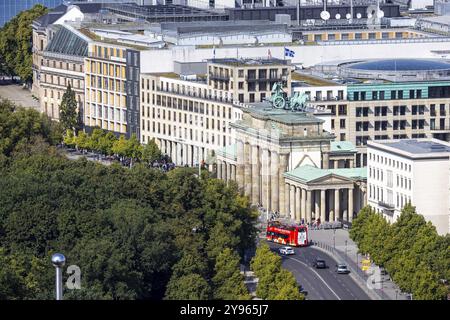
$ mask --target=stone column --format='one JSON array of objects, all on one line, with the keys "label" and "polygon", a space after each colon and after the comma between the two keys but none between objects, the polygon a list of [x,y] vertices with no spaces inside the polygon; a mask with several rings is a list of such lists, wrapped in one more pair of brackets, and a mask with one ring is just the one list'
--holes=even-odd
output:
[{"label": "stone column", "polygon": [[312,194],[310,190],[307,190],[306,193],[306,216],[307,222],[311,222],[312,221],[311,212],[311,206],[312,198],[311,196]]},{"label": "stone column", "polygon": [[323,155],[323,161],[322,168],[325,169],[329,169],[329,156],[328,152],[324,152]]},{"label": "stone column", "polygon": [[252,159],[251,163],[252,169],[251,168],[252,176],[252,203],[254,204],[261,203],[260,194],[260,176],[259,153],[258,146],[256,145],[252,145],[251,153]]},{"label": "stone column", "polygon": [[187,144],[183,144],[183,165],[184,165],[188,164],[189,166],[188,150],[188,146]]},{"label": "stone column", "polygon": [[334,200],[334,205],[335,221],[337,221],[340,217],[340,191],[339,189],[335,189]]},{"label": "stone column", "polygon": [[269,150],[267,149],[263,149],[262,152],[262,195],[261,193],[263,207],[268,210],[270,209],[270,187],[269,174],[270,174],[269,170],[270,166],[269,159]]},{"label": "stone column", "polygon": [[251,154],[251,147],[249,143],[245,143],[244,146],[244,187],[245,193],[251,200],[252,198],[252,172],[251,159],[252,161]]},{"label": "stone column", "polygon": [[222,179],[222,162],[223,161],[219,160],[217,162],[217,177],[218,179]]},{"label": "stone column", "polygon": [[226,181],[227,179],[227,164],[224,160],[222,163],[222,180]]},{"label": "stone column", "polygon": [[271,207],[272,211],[279,211],[279,161],[279,157],[278,153],[272,151],[271,154],[271,159],[270,164],[271,172],[270,178],[271,188]]},{"label": "stone column", "polygon": [[320,210],[320,217],[321,223],[325,222],[326,218],[326,190],[320,190],[321,197]]},{"label": "stone column", "polygon": [[334,160],[334,169],[335,169],[339,168],[339,160]]},{"label": "stone column", "polygon": [[[343,202],[342,215],[342,220],[344,221],[348,221],[348,189],[343,189],[342,191],[343,195],[344,203]],[[347,200],[347,203],[345,203],[345,200]]]},{"label": "stone column", "polygon": [[236,175],[236,181],[239,188],[243,188],[244,184],[244,145],[243,141],[239,140],[236,141],[237,149],[237,154]]},{"label": "stone column", "polygon": [[354,159],[353,158],[349,160],[349,166],[350,168],[354,168]]},{"label": "stone column", "polygon": [[231,181],[232,179],[232,174],[231,169],[232,165],[228,162],[227,165],[227,181]]},{"label": "stone column", "polygon": [[178,142],[177,145],[177,157],[176,164],[181,166],[182,164],[182,144]]},{"label": "stone column", "polygon": [[285,190],[284,197],[284,203],[283,216],[288,217],[290,217],[290,185],[287,183],[285,183],[284,190]]},{"label": "stone column", "polygon": [[296,208],[295,220],[297,223],[301,221],[301,201],[300,203],[301,197],[301,188],[297,186],[295,194]]},{"label": "stone column", "polygon": [[320,202],[319,196],[320,190],[315,190],[312,192],[312,196],[314,199],[314,205],[315,203],[314,210],[314,215],[313,219],[317,220],[320,216],[320,207],[319,200]]},{"label": "stone column", "polygon": [[328,201],[329,215],[328,220],[329,222],[333,222],[335,220],[334,217],[334,211],[333,207],[334,203],[334,192],[331,192],[334,190],[330,190],[328,193]]},{"label": "stone column", "polygon": [[348,192],[348,221],[351,222],[352,222],[353,216],[353,190],[352,188],[350,189],[349,187]]},{"label": "stone column", "polygon": [[306,200],[307,193],[305,189],[301,189],[301,217],[305,219],[305,221],[309,222],[311,220],[307,220],[306,207]]},{"label": "stone column", "polygon": [[193,165],[196,165],[198,168],[198,166],[201,161],[199,158],[198,148],[199,147],[193,146]]},{"label": "stone column", "polygon": [[295,218],[295,186],[291,185],[290,186],[289,190],[290,198],[289,204],[290,204],[289,209],[290,217],[293,221]]},{"label": "stone column", "polygon": [[234,181],[236,181],[236,165],[231,165],[231,179]]},{"label": "stone column", "polygon": [[287,164],[288,160],[286,154],[280,154],[279,163],[278,175],[279,185],[279,210],[281,215],[286,215],[284,203],[285,193],[285,180],[283,175],[287,170]]}]

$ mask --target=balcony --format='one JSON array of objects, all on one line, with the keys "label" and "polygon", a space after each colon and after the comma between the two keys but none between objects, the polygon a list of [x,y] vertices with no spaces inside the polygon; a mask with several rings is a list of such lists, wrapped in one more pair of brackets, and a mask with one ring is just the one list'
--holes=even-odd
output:
[{"label": "balcony", "polygon": [[386,210],[391,211],[395,210],[395,208],[394,204],[390,204],[382,201],[378,201],[378,206],[379,206],[385,209]]},{"label": "balcony", "polygon": [[262,77],[250,77],[246,76],[245,79],[248,82],[258,82],[283,81],[287,81],[287,76],[280,76],[282,75],[274,77],[275,76],[270,77],[266,76]]},{"label": "balcony", "polygon": [[433,131],[434,133],[443,132],[450,132],[450,126],[437,126],[433,127],[430,127],[430,131]]},{"label": "balcony", "polygon": [[221,81],[229,81],[230,79],[230,77],[226,75],[215,74],[213,73],[209,73],[209,78],[210,80]]}]

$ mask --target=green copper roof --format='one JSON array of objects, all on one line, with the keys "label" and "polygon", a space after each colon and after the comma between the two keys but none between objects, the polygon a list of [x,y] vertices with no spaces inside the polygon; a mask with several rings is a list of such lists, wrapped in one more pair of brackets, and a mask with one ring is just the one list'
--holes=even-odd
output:
[{"label": "green copper roof", "polygon": [[330,151],[335,153],[342,152],[357,152],[357,151],[353,143],[349,141],[332,141],[330,147]]},{"label": "green copper roof", "polygon": [[311,165],[305,165],[296,168],[293,170],[285,173],[284,176],[288,178],[293,178],[301,180],[307,182],[313,181],[326,176],[333,174],[347,178],[357,180],[363,180],[367,178],[367,167],[359,168],[351,168],[329,169],[322,169],[315,167]]}]

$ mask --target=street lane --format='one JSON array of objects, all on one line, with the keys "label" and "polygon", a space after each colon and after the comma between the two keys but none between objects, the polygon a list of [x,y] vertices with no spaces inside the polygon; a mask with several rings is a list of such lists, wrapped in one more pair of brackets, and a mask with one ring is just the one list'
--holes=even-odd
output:
[{"label": "street lane", "polygon": [[[293,273],[297,280],[308,293],[307,300],[370,300],[370,298],[349,275],[339,274],[335,273],[335,265],[339,262],[334,260],[331,256],[318,250],[313,247],[305,247],[303,248],[294,248],[296,254],[291,256],[282,256],[282,265],[287,269]],[[312,264],[317,256],[324,259],[329,268],[325,269],[315,269]],[[273,243],[269,243],[270,247],[278,253],[278,249],[282,246]]]}]

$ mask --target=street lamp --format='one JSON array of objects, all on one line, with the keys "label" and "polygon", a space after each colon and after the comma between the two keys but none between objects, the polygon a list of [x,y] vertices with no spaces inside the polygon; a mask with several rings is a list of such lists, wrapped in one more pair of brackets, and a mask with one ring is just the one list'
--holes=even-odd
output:
[{"label": "street lamp", "polygon": [[51,259],[52,263],[56,270],[56,284],[55,282],[56,288],[56,300],[63,300],[63,296],[62,275],[62,268],[65,264],[66,260],[64,255],[59,253],[54,253],[56,254],[53,254]]}]

